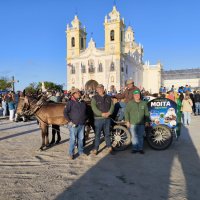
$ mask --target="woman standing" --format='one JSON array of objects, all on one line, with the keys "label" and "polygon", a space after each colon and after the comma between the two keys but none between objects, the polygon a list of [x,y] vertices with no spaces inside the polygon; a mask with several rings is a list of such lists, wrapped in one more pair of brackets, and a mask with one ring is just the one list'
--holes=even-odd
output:
[{"label": "woman standing", "polygon": [[183,121],[184,125],[188,125],[186,124],[190,125],[191,121],[191,116],[193,103],[191,99],[190,98],[189,94],[186,94],[182,102],[182,106],[181,110],[183,114]]},{"label": "woman standing", "polygon": [[10,121],[14,121],[15,106],[14,100],[12,95],[9,95],[8,101],[9,115],[9,119]]},{"label": "woman standing", "polygon": [[7,114],[7,99],[6,95],[3,95],[2,98],[2,102],[3,114],[4,118]]}]

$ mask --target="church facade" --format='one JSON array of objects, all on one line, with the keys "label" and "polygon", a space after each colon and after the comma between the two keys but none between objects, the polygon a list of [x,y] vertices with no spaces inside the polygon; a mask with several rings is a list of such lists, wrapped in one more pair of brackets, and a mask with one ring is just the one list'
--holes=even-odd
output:
[{"label": "church facade", "polygon": [[152,66],[148,62],[144,63],[143,60],[143,47],[139,44],[136,43],[133,30],[131,26],[125,27],[124,19],[120,17],[119,12],[114,5],[112,10],[109,14],[105,16],[104,22],[105,38],[105,43],[104,48],[97,48],[94,40],[91,38],[86,48],[86,28],[82,26],[81,22],[76,15],[70,25],[67,25],[66,35],[67,41],[67,87],[68,91],[72,87],[76,87],[80,89],[94,89],[96,84],[103,84],[108,91],[111,86],[114,85],[118,91],[125,87],[125,81],[128,79],[133,79],[136,86],[143,88],[151,92],[158,92],[161,82],[161,77],[162,65],[159,63]]}]

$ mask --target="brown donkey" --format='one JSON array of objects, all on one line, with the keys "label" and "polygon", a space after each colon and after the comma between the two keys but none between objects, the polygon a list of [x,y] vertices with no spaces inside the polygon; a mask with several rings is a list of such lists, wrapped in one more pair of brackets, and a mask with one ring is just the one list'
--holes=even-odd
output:
[{"label": "brown donkey", "polygon": [[63,114],[66,103],[55,103],[49,102],[45,100],[45,97],[41,97],[39,101],[35,98],[33,97],[25,96],[24,98],[20,98],[19,101],[17,110],[17,114],[23,115],[22,114],[30,115],[34,115],[38,121],[41,129],[42,140],[42,144],[40,148],[42,151],[44,147],[45,147],[49,145],[48,128],[49,125],[64,125],[68,123],[68,121],[64,118],[64,114]]}]

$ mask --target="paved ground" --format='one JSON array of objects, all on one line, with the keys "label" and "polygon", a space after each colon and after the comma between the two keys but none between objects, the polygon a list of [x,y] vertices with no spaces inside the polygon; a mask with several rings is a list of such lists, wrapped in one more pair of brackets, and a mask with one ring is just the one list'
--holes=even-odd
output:
[{"label": "paved ground", "polygon": [[[168,199],[173,200],[200,200],[200,161],[199,157],[200,153],[200,116],[192,117],[192,124],[188,127],[183,127],[181,136],[178,141],[174,141],[171,147],[164,151],[157,151],[150,149],[145,142],[146,155],[135,154],[131,154],[129,149],[122,152],[118,152],[114,155],[108,155],[104,150],[96,157],[90,156],[86,159],[77,158],[73,161],[67,160],[68,142],[68,136],[67,129],[62,127],[62,143],[42,152],[38,150],[41,144],[40,132],[35,121],[17,123],[6,120],[0,120],[0,200],[25,199],[29,199],[33,200],[42,199],[71,200],[106,199],[127,200],[164,200]],[[91,147],[92,139],[87,144],[89,150]]]}]

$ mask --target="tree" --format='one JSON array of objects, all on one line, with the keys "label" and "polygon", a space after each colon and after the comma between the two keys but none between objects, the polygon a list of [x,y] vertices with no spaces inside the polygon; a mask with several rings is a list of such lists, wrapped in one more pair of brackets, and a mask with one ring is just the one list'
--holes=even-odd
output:
[{"label": "tree", "polygon": [[30,94],[36,94],[38,90],[38,84],[34,82],[33,83],[29,83],[31,84],[25,88],[26,95],[27,93]]},{"label": "tree", "polygon": [[[41,82],[37,83],[33,82],[34,83],[30,83],[29,86],[28,85],[25,89],[26,95],[27,93],[30,94],[35,94],[39,91],[37,90],[42,91],[42,84]],[[44,85],[47,91],[49,90],[60,91],[64,88],[63,87],[62,85],[58,85],[52,82],[44,82]]]},{"label": "tree", "polygon": [[[52,90],[59,91],[63,89],[63,85],[56,84],[52,82],[45,81],[44,83],[44,87],[45,85],[46,90]],[[40,81],[38,84],[38,89],[41,89],[42,88],[42,84]]]},{"label": "tree", "polygon": [[11,88],[12,88],[12,84],[10,80],[9,79],[5,77],[1,77],[0,80],[0,90],[7,90]]}]

